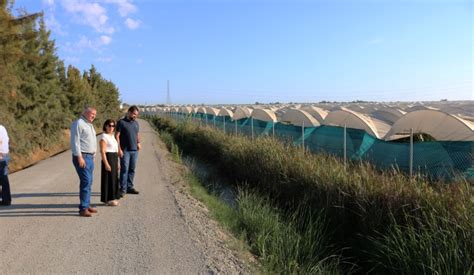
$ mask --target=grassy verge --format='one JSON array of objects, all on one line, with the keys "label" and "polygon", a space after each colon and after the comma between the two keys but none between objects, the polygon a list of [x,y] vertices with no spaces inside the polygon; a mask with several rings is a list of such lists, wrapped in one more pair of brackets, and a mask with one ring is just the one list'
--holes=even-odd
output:
[{"label": "grassy verge", "polygon": [[[166,119],[154,118],[153,122],[158,128],[169,133],[183,151],[218,166],[220,173],[239,187],[243,181],[253,191],[251,196],[240,194],[239,207],[246,204],[240,200],[242,196],[253,201],[252,205],[258,205],[250,211],[256,214],[245,223],[245,217],[240,217],[239,227],[247,223],[239,232],[244,232],[252,251],[263,258],[263,265],[278,266],[278,269],[266,268],[271,271],[288,273],[318,271],[317,267],[328,263],[335,251],[343,252],[344,262],[337,261],[339,269],[329,268],[329,273],[334,270],[355,271],[349,267],[356,265],[359,272],[390,273],[412,273],[467,274],[473,270],[474,251],[473,244],[473,188],[468,182],[460,181],[449,185],[425,182],[422,177],[412,180],[395,171],[382,173],[365,164],[353,164],[347,170],[338,159],[324,155],[303,154],[300,148],[288,146],[270,138],[258,138],[253,140],[240,136],[228,136],[217,130],[185,123],[178,124]],[[299,237],[320,248],[325,248],[326,252],[314,257],[309,249],[302,245]],[[274,220],[280,221],[282,226],[267,222],[264,217],[270,216],[269,209],[275,212]],[[290,256],[288,245],[298,247],[294,253],[297,257]],[[278,236],[279,244],[273,244],[269,236]],[[317,225],[308,227],[308,221],[318,221]],[[253,233],[252,228],[257,228],[263,234]],[[316,245],[320,239],[325,241],[323,246]],[[293,259],[282,264],[280,259]],[[263,207],[260,202],[265,202],[270,208]],[[285,266],[295,267],[288,271]]]},{"label": "grassy verge", "polygon": [[296,214],[289,219],[272,205],[271,201],[267,198],[262,198],[252,193],[240,190],[237,199],[237,207],[233,208],[211,193],[204,186],[192,173],[186,173],[185,178],[189,185],[191,194],[206,205],[214,218],[235,236],[246,243],[249,250],[259,258],[263,273],[306,274],[340,274],[339,267],[339,256],[331,254],[326,236],[326,228],[321,215],[317,214],[303,222],[297,218]]},{"label": "grassy verge", "polygon": [[[321,213],[315,213],[311,216],[305,214],[303,209],[289,217],[277,209],[269,198],[264,198],[243,189],[237,191],[236,207],[232,207],[220,199],[207,188],[197,176],[188,171],[183,177],[189,185],[191,194],[207,206],[212,216],[216,220],[235,236],[247,244],[247,248],[255,255],[259,257],[263,273],[291,273],[314,274],[340,274],[339,267],[339,258],[330,248],[326,234],[327,230]],[[179,149],[167,132],[162,132],[160,136],[172,154],[173,159],[179,163],[183,163]],[[300,219],[300,216],[306,216],[305,220]]]}]

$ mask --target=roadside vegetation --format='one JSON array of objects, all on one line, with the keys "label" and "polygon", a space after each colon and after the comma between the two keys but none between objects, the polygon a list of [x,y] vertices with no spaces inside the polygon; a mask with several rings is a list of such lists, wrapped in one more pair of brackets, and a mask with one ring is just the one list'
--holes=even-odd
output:
[{"label": "roadside vegetation", "polygon": [[0,123],[6,127],[10,137],[10,144],[12,159],[10,166],[14,170],[30,164],[36,157],[41,156],[45,157],[43,151],[59,151],[65,149],[68,141],[68,129],[73,119],[77,118],[82,111],[85,105],[97,107],[97,115],[96,126],[101,125],[106,118],[117,118],[119,114],[119,95],[118,88],[110,81],[103,78],[93,65],[89,70],[83,72],[71,65],[65,67],[65,63],[57,55],[55,42],[50,37],[50,32],[46,27],[43,13],[35,13],[31,14],[21,10],[15,17],[12,12],[14,0],[0,0]]},{"label": "roadside vegetation", "polygon": [[422,177],[410,178],[396,170],[381,172],[366,163],[352,163],[346,169],[339,159],[323,154],[314,155],[271,138],[257,138],[253,140],[239,135],[227,135],[219,130],[195,125],[189,122],[177,123],[166,118],[153,117],[149,120],[165,135],[169,145],[178,155],[182,153],[198,158],[214,166],[221,176],[234,186],[238,192],[236,207],[229,207],[229,211],[236,211],[225,219],[232,232],[246,240],[252,252],[259,257],[266,273],[319,273],[323,274],[344,273],[435,274],[471,274],[474,270],[474,226],[473,222],[474,196],[472,184],[461,179],[451,183],[430,183]]}]

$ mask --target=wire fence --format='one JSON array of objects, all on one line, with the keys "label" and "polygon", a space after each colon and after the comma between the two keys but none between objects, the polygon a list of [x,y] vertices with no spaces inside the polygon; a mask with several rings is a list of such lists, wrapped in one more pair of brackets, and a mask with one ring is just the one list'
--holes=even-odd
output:
[{"label": "wire fence", "polygon": [[414,142],[412,133],[409,141],[387,141],[378,139],[370,135],[363,130],[350,128],[324,125],[316,127],[297,126],[278,122],[270,122],[253,119],[252,117],[234,120],[227,116],[216,116],[209,114],[187,114],[172,112],[158,114],[180,121],[189,120],[203,126],[211,126],[230,134],[242,134],[253,138],[259,136],[269,136],[289,142],[296,146],[301,146],[306,150],[315,153],[326,153],[342,158],[346,164],[349,161],[368,161],[378,168],[383,169],[397,169],[410,175],[417,174],[425,175],[434,180],[450,180],[458,176],[474,182],[474,142],[466,141],[434,141]]}]

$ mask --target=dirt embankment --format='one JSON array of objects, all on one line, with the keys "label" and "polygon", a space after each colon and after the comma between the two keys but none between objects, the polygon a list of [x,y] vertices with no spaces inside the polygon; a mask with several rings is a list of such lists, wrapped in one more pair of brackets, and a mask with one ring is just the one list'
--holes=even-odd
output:
[{"label": "dirt embankment", "polygon": [[18,171],[35,164],[40,161],[48,158],[69,149],[69,145],[70,133],[68,129],[64,129],[61,133],[60,141],[56,144],[50,147],[35,150],[27,155],[20,155],[13,153],[11,155],[11,160],[9,163],[9,172],[12,173]]}]

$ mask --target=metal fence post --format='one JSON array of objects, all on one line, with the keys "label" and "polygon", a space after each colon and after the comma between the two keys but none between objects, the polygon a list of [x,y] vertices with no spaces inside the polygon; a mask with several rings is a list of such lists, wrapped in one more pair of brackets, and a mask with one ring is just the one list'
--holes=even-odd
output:
[{"label": "metal fence post", "polygon": [[272,122],[272,136],[274,139],[275,135],[275,122]]},{"label": "metal fence post", "polygon": [[413,141],[413,128],[411,128],[410,131],[410,142],[409,159],[409,173],[410,179],[412,178],[413,174]]},{"label": "metal fence post", "polygon": [[304,153],[305,144],[304,141],[304,133],[305,125],[304,127],[304,122],[303,120],[302,127],[302,148]]},{"label": "metal fence post", "polygon": [[253,117],[251,117],[251,138],[253,139],[254,138],[254,134],[253,121]]},{"label": "metal fence post", "polygon": [[234,120],[235,128],[235,133],[237,136],[237,120]]},{"label": "metal fence post", "polygon": [[226,118],[227,117],[223,116],[223,125],[224,135],[226,132],[226,127],[225,129],[226,123],[225,125]]},{"label": "metal fence post", "polygon": [[347,155],[347,128],[345,123],[344,128],[344,169],[346,169]]}]

